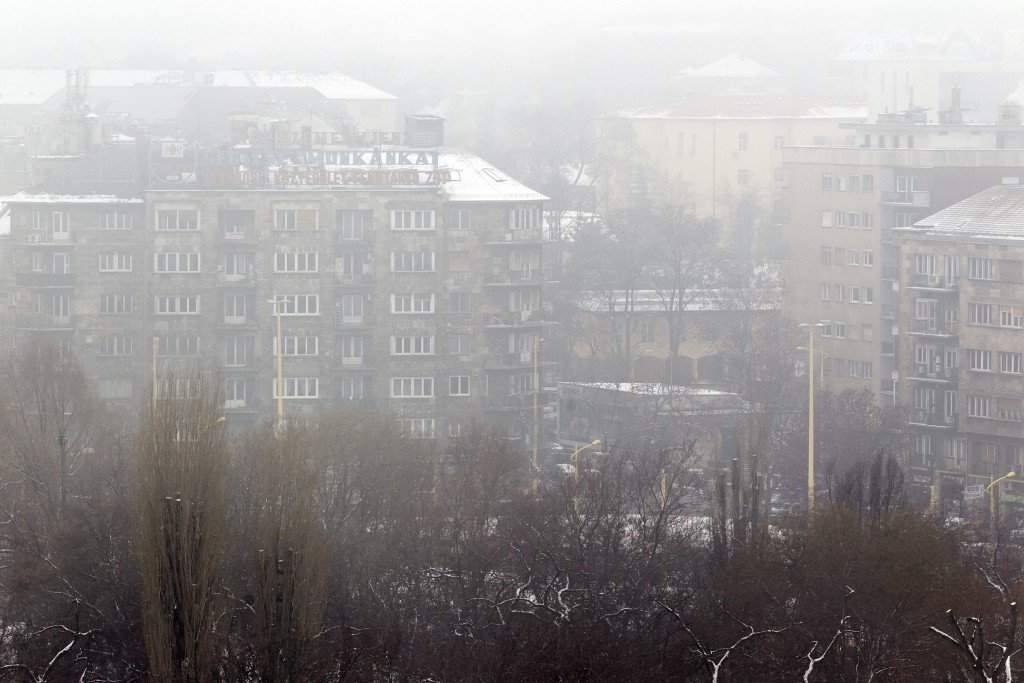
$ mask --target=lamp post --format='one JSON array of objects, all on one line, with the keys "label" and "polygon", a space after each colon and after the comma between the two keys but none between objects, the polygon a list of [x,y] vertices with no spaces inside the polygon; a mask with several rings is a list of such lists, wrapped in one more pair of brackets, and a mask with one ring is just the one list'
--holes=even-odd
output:
[{"label": "lamp post", "polygon": [[808,500],[808,512],[813,513],[815,502],[814,446],[815,442],[814,413],[815,388],[814,383],[814,346],[815,330],[825,325],[820,322],[815,323],[800,323],[799,328],[808,328],[808,444],[807,480]]},{"label": "lamp post", "polygon": [[1001,481],[1016,477],[1016,472],[1011,470],[1004,475],[998,478],[994,478],[994,475],[990,475],[990,483],[985,490],[989,495],[990,503],[990,520],[993,543],[997,542],[998,520],[998,506],[997,497],[998,489],[994,489]]},{"label": "lamp post", "polygon": [[284,403],[283,358],[282,329],[280,305],[281,297],[275,294],[268,302],[273,304],[276,321],[276,351],[275,355],[276,369],[276,413],[275,430],[278,435],[282,433],[284,417]]},{"label": "lamp post", "polygon": [[[570,457],[570,462],[573,467],[574,482],[578,485],[580,478],[580,454],[587,449],[601,445],[600,439],[593,439],[590,443],[581,445],[574,449]],[[579,512],[579,496],[576,492],[574,495],[574,506],[577,513]]]}]

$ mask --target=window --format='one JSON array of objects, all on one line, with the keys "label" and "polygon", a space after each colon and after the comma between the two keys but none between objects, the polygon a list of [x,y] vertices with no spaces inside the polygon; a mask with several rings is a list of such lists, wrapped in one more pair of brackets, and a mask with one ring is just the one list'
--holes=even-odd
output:
[{"label": "window", "polygon": [[773,148],[776,150],[781,150],[785,145],[785,136],[775,136],[773,140]]},{"label": "window", "polygon": [[873,292],[873,288],[869,287],[865,287],[863,290],[863,304],[874,304]]},{"label": "window", "polygon": [[32,252],[30,258],[30,267],[32,272],[44,272],[43,259],[43,254],[39,252]]},{"label": "window", "polygon": [[830,291],[830,287],[828,283],[821,283],[819,287],[820,287],[820,299],[823,301],[831,301]]},{"label": "window", "polygon": [[107,252],[99,254],[99,272],[132,272],[133,268],[133,259],[131,254],[120,252]]},{"label": "window", "polygon": [[823,211],[821,219],[821,227],[825,228],[829,228],[834,227],[834,219],[835,215],[833,211]]},{"label": "window", "polygon": [[834,182],[833,176],[826,174],[822,174],[822,191],[829,191],[833,190]]},{"label": "window", "polygon": [[336,222],[339,239],[345,241],[358,241],[365,240],[367,235],[372,230],[372,212],[368,210],[346,210],[336,211]]},{"label": "window", "polygon": [[341,377],[339,385],[340,399],[347,401],[354,401],[363,400],[366,395],[366,378],[362,375],[346,375]]},{"label": "window", "polygon": [[187,378],[179,378],[175,379],[166,379],[159,382],[158,395],[161,399],[178,399],[195,398],[199,396],[201,385],[198,379]]},{"label": "window", "polygon": [[391,336],[391,355],[434,355],[434,336],[430,335],[422,335],[402,336]]},{"label": "window", "polygon": [[247,385],[245,380],[241,378],[227,378],[224,382],[224,407],[228,409],[233,408],[245,408],[247,401]]},{"label": "window", "polygon": [[461,355],[472,353],[472,336],[468,334],[449,334],[447,340],[447,349],[449,354]]},{"label": "window", "polygon": [[1018,352],[999,352],[1000,362],[1000,371],[1004,373],[1022,374],[1022,353]]},{"label": "window", "polygon": [[[284,348],[283,353],[284,356],[311,357],[318,355],[318,337],[314,335],[298,335],[290,334],[281,336],[281,342]],[[275,357],[278,355],[278,348],[276,336],[272,340],[272,352]]]},{"label": "window", "polygon": [[279,393],[277,379],[273,379],[273,393],[275,398],[298,399],[316,399],[319,395],[319,382],[317,377],[284,377],[284,393]]},{"label": "window", "polygon": [[200,254],[197,252],[169,252],[154,254],[154,273],[200,273]]},{"label": "window", "polygon": [[749,136],[747,132],[743,132],[738,134],[737,147],[738,151],[747,151],[749,144]]},{"label": "window", "polygon": [[827,266],[832,265],[832,247],[821,247],[821,264]]},{"label": "window", "polygon": [[1001,327],[1018,328],[1024,328],[1024,314],[1020,308],[1012,307],[1000,306],[999,311],[999,323]]},{"label": "window", "polygon": [[399,425],[402,432],[411,439],[431,439],[435,438],[435,418],[403,418],[399,420]]},{"label": "window", "polygon": [[97,354],[101,356],[129,356],[134,354],[135,350],[135,340],[133,336],[120,334],[114,334],[101,336],[97,348]]},{"label": "window", "polygon": [[858,286],[848,286],[849,298],[849,303],[861,303],[861,288]]},{"label": "window", "polygon": [[874,265],[873,250],[868,249],[863,251],[861,259],[861,265],[866,267],[870,267]]},{"label": "window", "polygon": [[968,319],[969,323],[979,325],[991,325],[993,318],[993,304],[968,303]]},{"label": "window", "polygon": [[320,255],[316,252],[285,252],[279,251],[275,253],[274,264],[274,272],[279,273],[314,273],[318,272],[318,257]]},{"label": "window", "polygon": [[434,395],[434,381],[432,377],[394,377],[391,381],[391,398],[432,398]]},{"label": "window", "polygon": [[155,297],[155,313],[159,315],[172,315],[176,314],[185,315],[193,315],[199,313],[199,295],[161,295]]},{"label": "window", "polygon": [[70,236],[70,222],[67,212],[55,211],[51,215],[52,238],[55,240],[67,240]]},{"label": "window", "polygon": [[189,208],[167,208],[156,210],[156,230],[161,231],[195,231],[199,230],[199,214],[198,210]]},{"label": "window", "polygon": [[989,258],[975,257],[968,257],[968,279],[975,280],[993,280],[993,260]]},{"label": "window", "polygon": [[133,313],[135,309],[135,299],[134,295],[126,294],[103,294],[100,298],[100,313],[104,315],[116,315]]},{"label": "window", "polygon": [[341,319],[343,323],[361,323],[364,317],[365,299],[364,295],[360,294],[342,294],[340,304]]},{"label": "window", "polygon": [[449,376],[449,396],[470,396],[470,376],[466,375]]},{"label": "window", "polygon": [[935,389],[931,387],[916,385],[913,390],[913,409],[933,414],[936,410],[936,396]]},{"label": "window", "polygon": [[274,230],[283,231],[313,231],[318,230],[318,211],[313,208],[275,208],[273,214],[273,224]]},{"label": "window", "polygon": [[247,233],[251,232],[255,223],[255,212],[251,210],[227,209],[219,211],[219,224],[221,228],[223,236],[227,239],[240,239],[245,237]]},{"label": "window", "polygon": [[130,230],[134,228],[134,215],[120,211],[108,211],[103,214],[100,223],[100,228],[107,231],[114,230]]},{"label": "window", "polygon": [[159,335],[158,342],[157,355],[164,357],[182,357],[195,356],[199,355],[201,349],[200,342],[200,337],[196,335],[180,334],[170,334],[168,335]]},{"label": "window", "polygon": [[392,210],[390,213],[390,226],[392,230],[399,231],[431,231],[435,229],[435,210]]},{"label": "window", "polygon": [[868,361],[849,360],[849,376],[854,378],[871,379],[873,375],[873,363]]},{"label": "window", "polygon": [[654,344],[656,337],[656,322],[653,320],[643,320],[640,324],[640,342],[646,344]]},{"label": "window", "polygon": [[296,295],[281,295],[275,298],[277,301],[276,312],[283,316],[312,316],[319,315],[319,296],[315,294],[300,294]]},{"label": "window", "polygon": [[833,220],[835,227],[845,227],[846,223],[847,213],[843,211],[837,211],[839,210],[833,212]]},{"label": "window", "polygon": [[453,292],[449,294],[449,313],[466,314],[472,312],[472,305],[471,294],[467,292]]},{"label": "window", "polygon": [[230,335],[224,338],[224,365],[230,367],[243,367],[247,365],[253,353],[254,347],[254,337],[250,335]]},{"label": "window", "polygon": [[434,295],[431,293],[412,293],[408,294],[391,294],[391,312],[395,314],[430,314],[434,313]]},{"label": "window", "polygon": [[866,193],[873,192],[874,186],[874,176],[869,174],[861,176],[861,191]]},{"label": "window", "polygon": [[739,169],[737,173],[737,184],[742,186],[746,186],[750,184],[750,171],[746,169]]},{"label": "window", "polygon": [[[452,209],[448,215],[448,225],[451,230],[470,230],[472,226],[471,221],[471,214],[469,209]],[[684,136],[681,132],[679,135],[681,141]],[[682,148],[682,144],[680,144],[680,149]]]},{"label": "window", "polygon": [[968,363],[968,369],[975,371],[992,371],[992,352],[989,350],[967,349]]},{"label": "window", "polygon": [[540,208],[536,207],[518,207],[510,210],[509,217],[509,227],[514,230],[518,230],[535,229],[541,226]]},{"label": "window", "polygon": [[935,255],[927,254],[914,254],[915,273],[919,275],[926,275],[931,276],[935,274],[936,270],[936,259]]},{"label": "window", "polygon": [[224,294],[224,323],[242,323],[246,322],[247,318],[248,296],[244,294]]},{"label": "window", "polygon": [[874,221],[874,215],[869,212],[863,212],[861,216],[861,224],[863,228],[869,229],[873,227]]},{"label": "window", "polygon": [[845,322],[834,322],[834,329],[835,337],[841,339],[846,338],[847,334],[847,330]]},{"label": "window", "polygon": [[925,465],[930,464],[930,460],[933,455],[933,439],[931,434],[916,434],[914,437],[914,451],[916,456],[918,456]]},{"label": "window", "polygon": [[846,190],[850,192],[861,192],[861,176],[857,175],[852,175],[847,180],[847,185]]},{"label": "window", "polygon": [[967,414],[969,417],[984,418],[988,418],[992,416],[991,405],[991,399],[988,397],[969,395],[966,400],[967,406]]},{"label": "window", "polygon": [[957,395],[956,391],[950,390],[943,391],[944,416],[948,418],[956,417],[957,412]]},{"label": "window", "polygon": [[850,249],[847,253],[847,265],[853,266],[857,266],[861,265],[862,252],[858,250]]},{"label": "window", "polygon": [[427,250],[421,250],[419,251],[392,251],[391,257],[392,272],[434,272],[435,268],[435,256],[434,252]]},{"label": "window", "polygon": [[232,252],[224,255],[223,271],[226,276],[242,276],[254,273],[253,257],[250,253]]},{"label": "window", "polygon": [[338,338],[338,345],[343,365],[360,365],[363,363],[366,338],[362,335],[343,335]]}]

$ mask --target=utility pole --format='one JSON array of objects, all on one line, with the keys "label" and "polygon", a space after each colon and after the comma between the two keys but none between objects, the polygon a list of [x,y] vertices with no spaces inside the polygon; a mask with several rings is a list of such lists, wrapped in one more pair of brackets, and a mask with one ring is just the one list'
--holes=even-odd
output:
[{"label": "utility pole", "polygon": [[284,421],[284,390],[285,392],[283,373],[283,354],[282,325],[280,307],[280,298],[276,293],[272,301],[274,306],[274,312],[276,319],[276,395],[276,414],[275,431],[279,437],[282,433]]},{"label": "utility pole", "polygon": [[541,339],[539,334],[534,336],[533,341],[533,433],[532,453],[533,485],[534,492],[536,492],[539,467],[539,451],[540,427],[539,402],[540,382],[540,371],[539,366],[540,344]]},{"label": "utility pole", "polygon": [[153,336],[152,339],[151,365],[152,399],[152,404],[153,412],[156,412],[158,397],[158,371],[157,366],[159,351],[159,336]]},{"label": "utility pole", "polygon": [[814,455],[815,438],[814,419],[814,402],[815,398],[814,381],[814,327],[809,325],[808,385],[809,389],[808,398],[808,453],[807,476],[808,498],[808,512],[813,513],[815,502]]}]

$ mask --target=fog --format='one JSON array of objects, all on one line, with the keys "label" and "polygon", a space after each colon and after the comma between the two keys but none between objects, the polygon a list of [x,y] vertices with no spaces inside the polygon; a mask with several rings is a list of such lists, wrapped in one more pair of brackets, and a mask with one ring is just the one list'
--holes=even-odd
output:
[{"label": "fog", "polygon": [[399,1],[0,0],[0,683],[220,682],[777,681],[1008,683],[1024,680],[1024,625],[1017,614],[1024,578],[1024,2],[639,0]]}]

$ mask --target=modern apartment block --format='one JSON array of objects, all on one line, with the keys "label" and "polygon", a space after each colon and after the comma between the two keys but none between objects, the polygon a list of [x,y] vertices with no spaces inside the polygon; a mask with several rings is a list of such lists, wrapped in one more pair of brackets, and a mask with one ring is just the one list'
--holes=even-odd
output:
[{"label": "modern apartment block", "polygon": [[[306,416],[356,403],[394,412],[412,436],[441,439],[457,435],[476,419],[499,425],[510,438],[528,438],[532,432],[534,395],[547,367],[536,355],[544,322],[541,215],[544,198],[473,155],[441,151],[437,146],[352,148],[309,143],[255,150],[246,145],[212,151],[153,140],[148,145],[144,188],[131,195],[22,193],[8,199],[11,227],[9,266],[14,274],[13,310],[18,345],[41,337],[62,339],[79,355],[103,399],[136,411],[146,400],[155,373],[158,395],[187,395],[191,373],[205,371],[223,387],[225,413],[235,425],[274,415],[277,396],[283,396],[287,416]],[[283,356],[283,384],[278,387],[275,365],[277,351]]]},{"label": "modern apartment block", "polygon": [[[963,514],[965,498],[977,500],[992,480],[1012,471],[1019,474],[1024,466],[1024,240],[1024,185],[994,186],[895,232],[901,246],[899,316],[901,330],[900,401],[908,407],[914,439],[910,465],[913,488],[920,502],[930,502],[947,514]],[[1005,512],[1018,516],[1024,511],[1024,483],[1006,481],[1001,484],[1001,500]]]},{"label": "modern apartment block", "polygon": [[[785,150],[785,189],[780,239],[786,246],[783,265],[785,288],[783,312],[799,322],[824,322],[818,347],[828,390],[869,389],[890,405],[901,381],[898,359],[900,333],[905,327],[898,322],[900,259],[893,229],[907,226],[986,187],[1020,175],[1024,160],[1024,132],[1017,109],[1009,108],[999,124],[978,125],[958,123],[928,124],[915,114],[879,118],[878,122],[851,126],[857,144],[843,147],[790,147]],[[947,115],[944,120],[957,121],[956,115]]]}]

